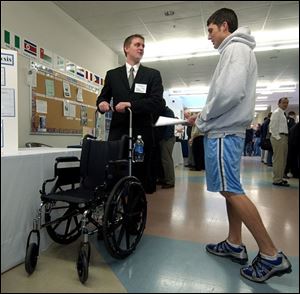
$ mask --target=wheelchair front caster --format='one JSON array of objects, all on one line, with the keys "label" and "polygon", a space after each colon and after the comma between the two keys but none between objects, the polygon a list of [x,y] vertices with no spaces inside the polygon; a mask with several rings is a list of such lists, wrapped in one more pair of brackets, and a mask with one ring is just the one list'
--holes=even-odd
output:
[{"label": "wheelchair front caster", "polygon": [[88,271],[90,256],[90,244],[88,243],[81,243],[79,252],[77,260],[77,271],[79,279],[80,280],[82,284],[84,284],[88,278]]},{"label": "wheelchair front caster", "polygon": [[25,267],[26,271],[29,275],[33,273],[35,269],[37,262],[39,251],[39,249],[38,244],[34,243],[30,243],[26,251],[25,263]]}]

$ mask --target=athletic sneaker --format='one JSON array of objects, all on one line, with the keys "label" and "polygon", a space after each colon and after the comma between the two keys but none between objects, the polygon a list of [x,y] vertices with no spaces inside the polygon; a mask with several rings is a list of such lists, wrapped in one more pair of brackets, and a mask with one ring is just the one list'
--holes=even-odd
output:
[{"label": "athletic sneaker", "polygon": [[236,262],[242,264],[246,264],[248,260],[248,257],[246,248],[243,244],[236,248],[232,246],[225,240],[217,244],[210,244],[206,245],[206,249],[208,252],[218,256],[230,258],[233,262]]},{"label": "athletic sneaker", "polygon": [[278,257],[275,261],[263,258],[259,253],[255,258],[252,263],[252,265],[241,268],[240,272],[242,276],[252,281],[257,282],[263,282],[272,277],[273,276],[280,276],[286,273],[292,272],[292,268],[291,264],[283,252],[278,252]]}]

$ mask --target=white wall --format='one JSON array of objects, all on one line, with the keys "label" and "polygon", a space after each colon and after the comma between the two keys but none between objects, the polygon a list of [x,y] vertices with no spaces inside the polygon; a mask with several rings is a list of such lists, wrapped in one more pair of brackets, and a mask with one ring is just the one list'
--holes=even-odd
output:
[{"label": "white wall", "polygon": [[173,110],[175,117],[182,118],[183,118],[183,104],[181,99],[176,99],[171,97],[169,93],[169,91],[164,91],[163,96],[166,102],[166,104],[169,108]]},{"label": "white wall", "polygon": [[[67,59],[99,75],[104,78],[106,71],[118,66],[118,59],[116,54],[70,17],[54,4],[49,1],[39,1],[35,2],[31,1],[1,1],[1,34],[5,29],[22,37],[26,38]],[[31,99],[29,91],[29,87],[26,83],[27,70],[29,69],[29,59],[18,54],[18,77],[19,99],[19,147],[24,147],[25,142],[30,141],[42,142],[57,147],[66,147],[67,145],[78,144],[80,139],[78,136],[34,135],[30,135],[30,119],[31,121],[30,107]],[[3,42],[2,36],[0,41]]]}]

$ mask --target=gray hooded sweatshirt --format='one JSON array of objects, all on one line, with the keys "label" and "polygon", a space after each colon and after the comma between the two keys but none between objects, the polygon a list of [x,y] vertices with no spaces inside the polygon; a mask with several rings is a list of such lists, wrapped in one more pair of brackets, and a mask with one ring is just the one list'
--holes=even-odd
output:
[{"label": "gray hooded sweatshirt", "polygon": [[253,50],[256,44],[253,36],[250,35],[250,30],[246,27],[241,27],[223,40],[218,49],[220,54],[220,58],[214,73],[211,83],[206,103],[201,113],[196,120],[197,127],[209,137],[213,137],[217,138],[232,134],[245,137],[245,131],[253,119],[256,95],[257,65],[255,56]]}]

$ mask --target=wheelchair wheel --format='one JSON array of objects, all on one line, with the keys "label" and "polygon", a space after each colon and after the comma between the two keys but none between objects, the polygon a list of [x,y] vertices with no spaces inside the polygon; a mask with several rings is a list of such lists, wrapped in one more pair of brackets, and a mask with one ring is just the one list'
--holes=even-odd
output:
[{"label": "wheelchair wheel", "polygon": [[36,267],[38,257],[39,253],[39,249],[37,243],[30,243],[26,251],[25,262],[25,269],[26,271],[29,275],[33,273]]},{"label": "wheelchair wheel", "polygon": [[105,245],[111,256],[119,259],[123,259],[132,253],[135,249],[142,236],[145,227],[147,214],[147,203],[145,193],[140,182],[136,177],[129,176],[123,178],[115,185],[108,198],[105,208],[103,223],[103,234]]},{"label": "wheelchair wheel", "polygon": [[71,243],[80,237],[81,233],[81,224],[79,219],[79,214],[76,206],[68,203],[60,202],[59,206],[57,201],[56,206],[52,208],[48,211],[45,211],[45,222],[47,223],[52,220],[61,219],[54,223],[46,226],[47,231],[50,237],[56,242],[60,244],[67,244]]},{"label": "wheelchair wheel", "polygon": [[89,263],[90,259],[91,249],[90,242],[85,242],[87,243],[81,242],[79,249],[80,252],[81,250],[85,251],[88,263]]},{"label": "wheelchair wheel", "polygon": [[90,245],[89,243],[85,243],[89,245],[86,247],[85,245],[81,245],[78,256],[77,261],[77,270],[78,276],[82,284],[84,284],[88,278],[89,256],[90,258]]}]

